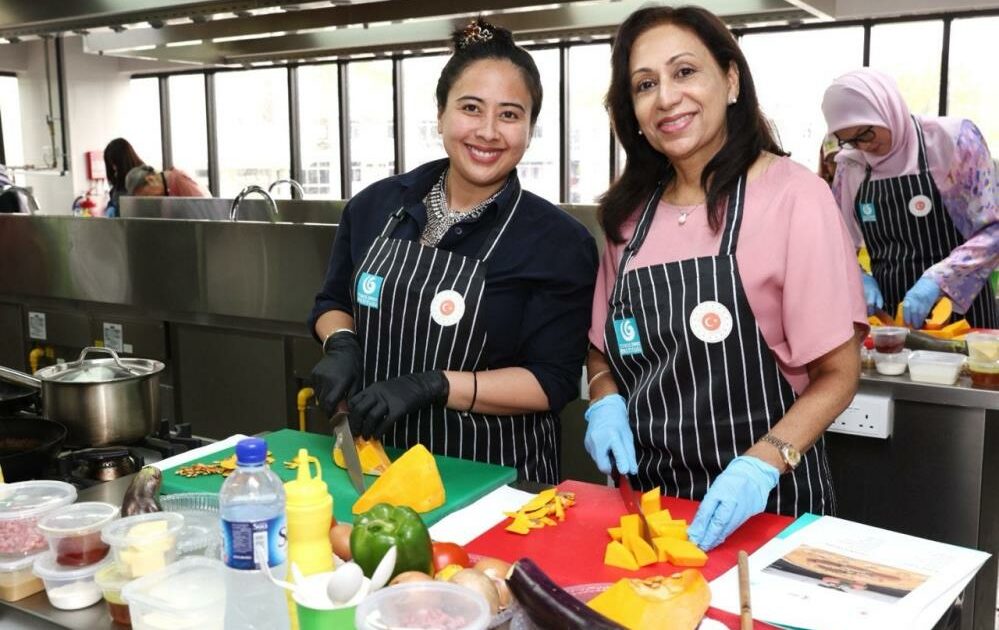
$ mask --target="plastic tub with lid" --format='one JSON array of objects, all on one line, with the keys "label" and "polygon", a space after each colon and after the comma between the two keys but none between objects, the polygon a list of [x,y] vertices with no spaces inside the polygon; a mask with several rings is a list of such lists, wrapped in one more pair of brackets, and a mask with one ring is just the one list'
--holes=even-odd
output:
[{"label": "plastic tub with lid", "polygon": [[33,565],[34,574],[42,579],[49,601],[53,607],[65,610],[74,610],[88,607],[102,600],[102,592],[95,580],[95,575],[109,560],[82,567],[67,567],[57,564],[54,552],[48,551],[38,556]]},{"label": "plastic tub with lid", "polygon": [[223,630],[224,625],[226,592],[224,578],[225,565],[220,561],[199,557],[190,557],[181,559],[162,570],[130,582],[123,587],[122,594],[130,609],[132,627],[138,630]]},{"label": "plastic tub with lid", "polygon": [[133,580],[124,575],[115,563],[111,562],[103,566],[95,575],[95,580],[103,595],[104,599],[107,604],[109,613],[114,623],[126,626],[131,625],[130,612],[128,604],[124,599],[121,592],[125,585]]},{"label": "plastic tub with lid", "polygon": [[417,582],[388,587],[375,592],[358,604],[355,614],[355,627],[360,630],[383,630],[398,628],[410,630],[436,630],[442,628],[453,630],[485,630],[490,620],[489,604],[482,595],[465,587],[442,582]]},{"label": "plastic tub with lid", "polygon": [[887,354],[901,352],[909,332],[909,329],[904,327],[882,326],[876,326],[871,328],[870,334],[874,342],[875,349],[879,352]]},{"label": "plastic tub with lid", "polygon": [[876,370],[879,374],[891,376],[895,376],[903,374],[906,370],[908,361],[911,351],[907,349],[903,349],[903,351],[896,353],[883,353],[875,351],[871,352]]},{"label": "plastic tub with lid", "polygon": [[33,573],[33,563],[39,554],[20,557],[14,560],[0,562],[0,600],[14,602],[44,590],[43,582]]},{"label": "plastic tub with lid", "polygon": [[44,550],[46,546],[45,539],[37,527],[38,521],[53,511],[76,501],[77,491],[71,484],[57,481],[24,481],[8,484],[0,484],[0,562],[15,560]]},{"label": "plastic tub with lid", "polygon": [[179,493],[160,497],[160,504],[164,512],[175,512],[184,516],[184,526],[178,535],[178,556],[183,557],[197,555],[216,559],[220,557],[222,541],[218,493]]},{"label": "plastic tub with lid", "polygon": [[953,385],[957,380],[966,357],[961,354],[930,351],[915,351],[909,356],[908,365],[911,380],[936,384]]},{"label": "plastic tub with lid", "polygon": [[50,548],[56,555],[56,563],[65,566],[78,567],[97,563],[105,558],[109,551],[109,545],[102,540],[101,531],[103,527],[117,518],[120,510],[116,505],[99,502],[81,502],[53,511],[38,522],[38,528],[46,538]]},{"label": "plastic tub with lid", "polygon": [[176,559],[178,535],[184,526],[184,518],[181,514],[165,512],[158,512],[131,516],[114,520],[102,529],[102,539],[111,546],[113,557],[123,574],[130,578],[141,577],[162,569]]},{"label": "plastic tub with lid", "polygon": [[977,387],[982,387],[992,389],[999,389],[999,334],[994,333],[974,332],[966,335],[969,358],[969,370],[972,382]]}]

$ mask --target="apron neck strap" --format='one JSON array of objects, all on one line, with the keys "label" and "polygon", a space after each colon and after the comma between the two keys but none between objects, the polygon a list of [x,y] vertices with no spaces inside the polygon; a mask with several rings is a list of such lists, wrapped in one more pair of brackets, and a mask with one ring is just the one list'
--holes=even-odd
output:
[{"label": "apron neck strap", "polygon": [[617,273],[617,286],[621,286],[621,281],[628,263],[644,242],[655,214],[656,209],[665,187],[665,183],[661,180],[647,202],[639,218],[633,234],[624,249]]},{"label": "apron neck strap", "polygon": [[719,256],[731,256],[735,254],[743,216],[744,201],[746,186],[746,175],[744,174],[738,180],[734,191],[730,194],[728,199],[723,237],[719,249]]},{"label": "apron neck strap", "polygon": [[380,237],[387,238],[391,235],[402,220],[405,214],[405,206],[402,205],[390,215],[380,235]]},{"label": "apron neck strap", "polygon": [[912,116],[912,120],[916,131],[918,143],[918,162],[921,173],[925,173],[929,170],[926,157],[925,140],[922,128],[914,114]]},{"label": "apron neck strap", "polygon": [[479,251],[477,256],[481,261],[486,262],[493,252],[499,241],[502,237],[510,223],[512,218],[520,203],[523,191],[517,178],[513,178],[510,183],[514,188],[510,193],[513,202],[509,205],[507,210],[499,213],[489,234]]}]

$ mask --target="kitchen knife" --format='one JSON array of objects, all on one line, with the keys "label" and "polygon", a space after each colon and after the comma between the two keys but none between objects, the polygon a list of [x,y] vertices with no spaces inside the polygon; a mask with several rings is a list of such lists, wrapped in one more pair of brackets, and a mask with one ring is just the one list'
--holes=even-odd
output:
[{"label": "kitchen knife", "polygon": [[358,453],[349,426],[349,414],[344,411],[340,411],[331,416],[331,424],[338,443],[343,454],[348,474],[352,484],[359,495],[365,492],[365,484]]},{"label": "kitchen knife", "polygon": [[611,476],[613,481],[617,487],[625,506],[626,510],[630,513],[638,515],[640,522],[640,533],[643,539],[654,549],[656,548],[652,542],[652,531],[645,516],[641,511],[638,499],[636,497],[637,494],[632,487],[628,475],[621,475],[618,471],[612,455],[611,458]]}]

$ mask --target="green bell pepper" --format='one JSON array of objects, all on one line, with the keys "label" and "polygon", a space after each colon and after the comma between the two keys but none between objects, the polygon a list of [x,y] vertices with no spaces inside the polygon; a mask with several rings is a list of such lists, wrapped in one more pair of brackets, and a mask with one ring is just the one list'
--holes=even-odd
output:
[{"label": "green bell pepper", "polygon": [[407,571],[420,571],[432,575],[432,545],[428,529],[418,514],[411,508],[404,506],[397,507],[386,503],[379,503],[363,514],[355,518],[350,537],[350,546],[353,559],[362,569],[365,576],[370,578],[382,558],[393,545],[397,547],[397,558],[392,577]]}]

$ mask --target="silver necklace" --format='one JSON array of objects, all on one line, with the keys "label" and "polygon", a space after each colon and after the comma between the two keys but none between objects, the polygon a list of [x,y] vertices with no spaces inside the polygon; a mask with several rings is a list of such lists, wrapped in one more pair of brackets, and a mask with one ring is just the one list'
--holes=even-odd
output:
[{"label": "silver necklace", "polygon": [[681,226],[685,225],[686,222],[689,215],[702,206],[700,204],[693,206],[687,206],[679,210],[677,222]]},{"label": "silver necklace", "polygon": [[450,210],[447,203],[447,179],[448,169],[445,169],[438,180],[428,193],[424,200],[427,211],[427,221],[420,240],[423,245],[431,247],[436,247],[445,234],[458,223],[467,222],[477,219],[485,210],[501,193],[505,186],[489,197],[464,212]]}]

